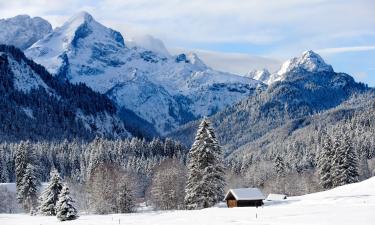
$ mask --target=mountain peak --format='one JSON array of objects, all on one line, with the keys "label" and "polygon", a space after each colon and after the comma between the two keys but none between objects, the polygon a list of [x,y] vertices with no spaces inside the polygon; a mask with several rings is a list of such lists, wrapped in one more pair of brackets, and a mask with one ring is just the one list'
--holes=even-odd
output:
[{"label": "mountain peak", "polygon": [[79,12],[71,17],[67,22],[68,23],[77,23],[81,24],[85,22],[89,23],[94,20],[93,16],[87,12],[86,11],[82,11],[80,12]]},{"label": "mountain peak", "polygon": [[301,57],[296,57],[289,60],[282,64],[281,68],[280,69],[277,73],[279,75],[283,75],[292,71],[302,69],[309,72],[333,72],[333,70],[332,66],[325,63],[325,62],[320,55],[311,50],[303,52],[303,53]]},{"label": "mountain peak", "polygon": [[246,76],[251,78],[262,82],[267,82],[265,81],[269,80],[271,74],[270,73],[267,69],[263,68],[265,69],[256,70],[256,69],[249,71],[246,75]]},{"label": "mountain peak", "polygon": [[34,17],[32,18],[28,15],[19,15],[14,17],[5,19],[0,19],[0,28],[1,26],[0,35],[0,44],[12,45],[24,50],[29,47],[36,42],[52,31],[52,27],[49,22],[39,17]]}]

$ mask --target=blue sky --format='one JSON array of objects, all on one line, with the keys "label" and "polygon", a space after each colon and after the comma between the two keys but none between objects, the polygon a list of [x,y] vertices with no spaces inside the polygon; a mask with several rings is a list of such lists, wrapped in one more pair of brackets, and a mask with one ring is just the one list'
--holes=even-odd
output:
[{"label": "blue sky", "polygon": [[311,49],[321,54],[326,61],[332,65],[336,71],[346,72],[354,76],[356,80],[367,83],[371,86],[375,86],[375,0],[270,0],[266,1],[246,0],[189,0],[125,0],[80,1],[68,0],[62,1],[48,0],[38,0],[30,1],[24,0],[10,1],[0,0],[0,15],[5,18],[21,14],[28,14],[32,16],[40,16],[50,21],[54,26],[58,26],[75,13],[84,10],[89,12],[100,22],[120,31],[126,36],[132,36],[148,34],[163,40],[168,49],[189,49],[210,51],[210,56],[219,55],[228,59],[226,65],[222,60],[215,62],[215,57],[211,58],[210,65],[225,70],[238,73],[244,73],[248,70],[264,64],[258,64],[254,61],[238,60],[240,56],[245,57],[260,56],[271,59],[273,64],[276,60],[281,62],[291,57],[300,55],[303,51]]}]

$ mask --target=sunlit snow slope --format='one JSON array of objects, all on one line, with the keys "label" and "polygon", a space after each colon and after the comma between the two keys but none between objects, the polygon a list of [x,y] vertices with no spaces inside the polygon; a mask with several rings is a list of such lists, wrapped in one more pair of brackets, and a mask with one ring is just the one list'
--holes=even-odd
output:
[{"label": "sunlit snow slope", "polygon": [[[64,222],[64,224],[106,225],[112,224],[147,225],[151,224],[156,225],[173,225],[177,224],[182,225],[208,225],[212,224],[216,225],[233,224],[245,225],[254,224],[283,225],[351,225],[355,224],[366,225],[373,225],[375,220],[375,177],[359,183],[344,186],[328,191],[296,197],[291,197],[284,201],[276,202],[267,202],[264,207],[256,208],[251,207],[241,208],[213,208],[201,210],[158,212],[127,214],[121,214],[100,216],[94,215],[86,216],[82,216],[77,220],[69,222]],[[37,216],[0,214],[0,224],[5,225],[37,225],[41,224],[46,225],[62,224],[54,217],[47,217]]]}]

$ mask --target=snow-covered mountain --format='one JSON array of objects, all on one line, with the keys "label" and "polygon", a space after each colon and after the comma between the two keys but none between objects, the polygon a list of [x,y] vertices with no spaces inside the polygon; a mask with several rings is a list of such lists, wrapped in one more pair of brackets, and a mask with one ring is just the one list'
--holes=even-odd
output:
[{"label": "snow-covered mountain", "polygon": [[[68,79],[74,83],[83,82],[93,89],[110,97],[123,111],[130,112],[153,126],[159,134],[164,134],[191,120],[214,113],[252,94],[257,86],[262,86],[261,82],[249,78],[216,71],[208,67],[193,53],[170,56],[168,52],[163,50],[163,46],[161,42],[152,50],[141,47],[134,42],[127,44],[120,33],[104,26],[97,21],[85,11],[74,16],[61,26],[26,50],[26,55],[46,67],[48,71],[57,76]],[[144,41],[154,43],[155,39]]]},{"label": "snow-covered mountain", "polygon": [[39,40],[52,31],[52,27],[50,23],[42,18],[38,17],[31,18],[30,16],[26,15],[20,15],[15,17],[7,19],[0,19],[0,44],[4,44],[11,45],[15,46],[23,50],[29,47],[34,43]]},{"label": "snow-covered mountain", "polygon": [[267,84],[271,84],[277,81],[281,81],[286,79],[288,75],[298,73],[303,73],[308,72],[312,73],[327,72],[333,72],[332,66],[325,63],[321,56],[311,50],[303,52],[301,57],[295,57],[283,63],[278,71],[275,73],[270,74],[267,70],[257,70],[249,72],[248,76],[252,78],[263,82]]},{"label": "snow-covered mountain", "polygon": [[271,74],[267,69],[263,69],[259,70],[252,70],[248,72],[245,76],[260,81],[264,83],[267,83],[270,78]]},{"label": "snow-covered mountain", "polygon": [[[296,120],[337,106],[348,99],[354,94],[370,91],[365,85],[356,82],[350,75],[343,73],[335,73],[331,66],[325,64],[322,58],[311,50],[303,53],[301,57],[297,57],[287,61],[278,72],[279,78],[279,82],[273,80],[267,88],[258,92],[256,96],[251,96],[228,108],[212,116],[213,123],[221,144],[224,145],[227,151],[234,150],[243,145],[251,145],[254,141],[278,127],[288,124],[288,121]],[[197,124],[191,123],[171,134],[175,138],[183,141],[186,145],[190,145],[193,141],[192,130],[195,130]],[[255,72],[253,77],[257,77],[260,73]],[[296,128],[305,126],[298,124]]]},{"label": "snow-covered mountain", "polygon": [[116,109],[112,102],[105,96],[94,91],[82,84],[74,85],[67,82],[62,82],[48,73],[45,68],[28,59],[20,50],[12,46],[0,45],[0,94],[1,98],[0,123],[0,140],[21,140],[25,138],[35,140],[68,139],[75,138],[90,139],[96,136],[115,137],[126,137],[130,136],[117,114]]}]

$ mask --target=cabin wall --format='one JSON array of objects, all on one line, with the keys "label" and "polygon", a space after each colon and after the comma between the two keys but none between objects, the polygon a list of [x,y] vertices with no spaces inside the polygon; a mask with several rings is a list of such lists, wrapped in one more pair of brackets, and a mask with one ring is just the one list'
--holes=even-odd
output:
[{"label": "cabin wall", "polygon": [[241,200],[237,201],[237,207],[254,207],[261,206],[263,205],[263,201],[261,200]]}]

